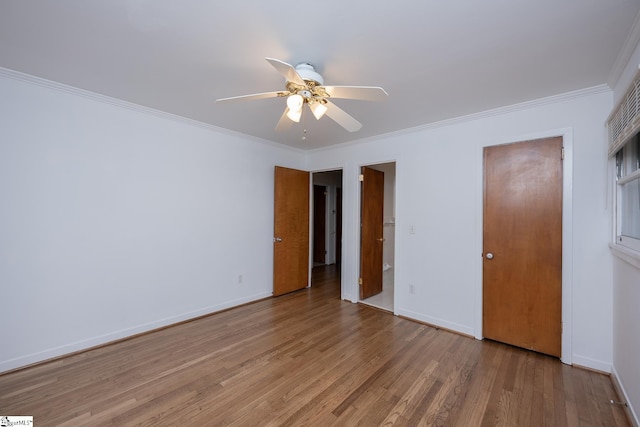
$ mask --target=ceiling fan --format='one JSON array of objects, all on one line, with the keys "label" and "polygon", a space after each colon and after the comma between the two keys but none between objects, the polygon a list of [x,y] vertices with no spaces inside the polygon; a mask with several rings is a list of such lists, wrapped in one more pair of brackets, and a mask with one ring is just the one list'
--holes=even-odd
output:
[{"label": "ceiling fan", "polygon": [[383,100],[389,95],[382,87],[358,86],[323,86],[324,81],[321,75],[315,71],[314,67],[308,63],[303,63],[293,66],[277,59],[265,58],[286,79],[285,90],[217,99],[216,102],[221,102],[279,97],[287,97],[287,105],[276,127],[277,131],[283,131],[290,127],[293,122],[299,122],[301,117],[304,104],[308,105],[315,118],[318,120],[326,115],[350,132],[358,131],[363,125],[335,104],[329,99],[351,99],[373,101]]}]

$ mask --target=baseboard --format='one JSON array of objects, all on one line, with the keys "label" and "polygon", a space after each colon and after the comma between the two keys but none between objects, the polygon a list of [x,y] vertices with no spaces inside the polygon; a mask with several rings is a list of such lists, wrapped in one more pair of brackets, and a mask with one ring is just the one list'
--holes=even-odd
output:
[{"label": "baseboard", "polygon": [[434,327],[445,329],[449,331],[468,336],[475,337],[473,328],[430,316],[425,316],[425,315],[407,310],[399,309],[396,314],[399,316],[418,321]]},{"label": "baseboard", "polygon": [[578,366],[592,370],[598,371],[602,373],[609,374],[611,371],[611,363],[604,362],[574,354],[572,357],[572,365]]},{"label": "baseboard", "polygon": [[610,376],[612,380],[613,385],[618,395],[619,400],[625,403],[624,409],[628,419],[632,426],[636,427],[640,427],[640,421],[622,384],[618,379],[618,375],[615,369],[613,365]]},{"label": "baseboard", "polygon": [[82,352],[134,337],[138,335],[147,333],[213,314],[272,296],[272,292],[266,292],[216,305],[162,319],[95,337],[74,342],[38,352],[0,362],[0,375],[27,367],[47,362],[76,353]]}]

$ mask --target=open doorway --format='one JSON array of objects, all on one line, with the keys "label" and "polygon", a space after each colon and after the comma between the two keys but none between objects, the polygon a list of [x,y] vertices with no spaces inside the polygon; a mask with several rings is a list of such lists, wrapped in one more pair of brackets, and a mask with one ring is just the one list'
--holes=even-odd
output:
[{"label": "open doorway", "polygon": [[312,273],[312,285],[315,277],[321,274],[324,278],[329,273],[336,275],[336,279],[340,280],[342,245],[342,170],[314,172],[312,176],[313,189],[312,194],[312,210],[311,245],[313,266]]},{"label": "open doorway", "polygon": [[[371,206],[363,199],[369,197],[364,195],[361,201],[363,223],[361,228],[365,227],[366,209],[378,209],[382,212],[381,219],[379,214],[376,220],[383,223],[375,225],[383,231],[381,236],[373,236],[376,241],[382,241],[382,256],[374,260],[365,258],[367,251],[362,247],[366,242],[361,242],[361,279],[365,268],[372,268],[381,271],[381,284],[374,295],[362,298],[362,279],[361,283],[361,302],[390,312],[394,312],[394,277],[395,245],[395,194],[396,166],[395,162],[386,163],[367,166],[368,169],[373,169],[383,175],[382,194],[378,199],[382,206]],[[361,230],[362,238],[366,231]],[[363,181],[363,193],[366,185]],[[375,263],[375,265],[366,265],[369,263]]]}]

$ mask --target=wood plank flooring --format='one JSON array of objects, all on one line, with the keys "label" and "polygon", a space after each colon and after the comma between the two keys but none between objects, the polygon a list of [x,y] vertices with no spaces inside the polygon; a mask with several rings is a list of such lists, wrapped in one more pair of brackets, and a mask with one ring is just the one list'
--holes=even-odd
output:
[{"label": "wood plank flooring", "polygon": [[314,269],[313,288],[254,303],[108,346],[0,376],[0,415],[33,415],[35,426],[133,425],[154,426],[188,425],[219,426],[337,425],[458,426],[629,426],[622,408],[610,404],[610,399],[617,399],[609,376],[561,364],[557,359],[489,341],[479,341],[403,319],[365,305],[339,301],[338,271],[332,266]]}]

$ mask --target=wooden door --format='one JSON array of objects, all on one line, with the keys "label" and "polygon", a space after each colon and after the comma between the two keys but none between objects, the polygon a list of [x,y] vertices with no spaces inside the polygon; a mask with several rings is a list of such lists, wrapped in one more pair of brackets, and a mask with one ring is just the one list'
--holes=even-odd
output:
[{"label": "wooden door", "polygon": [[361,255],[360,278],[360,299],[364,299],[382,292],[383,252],[383,222],[384,200],[384,173],[364,166],[362,170],[363,180],[361,184]]},{"label": "wooden door", "polygon": [[535,351],[559,357],[561,353],[562,247],[562,138],[558,137],[484,148],[483,278],[483,333],[485,337]]},{"label": "wooden door", "polygon": [[276,166],[275,171],[274,218],[274,275],[273,296],[280,295],[304,288],[308,285],[309,261],[309,190],[310,176],[308,172]]},{"label": "wooden door", "polygon": [[314,189],[313,204],[314,208],[313,227],[313,259],[314,263],[320,263],[325,264],[326,260],[326,187],[324,186],[314,185]]},{"label": "wooden door", "polygon": [[335,250],[336,256],[336,265],[341,266],[342,239],[342,190],[340,186],[336,190],[336,246]]}]

